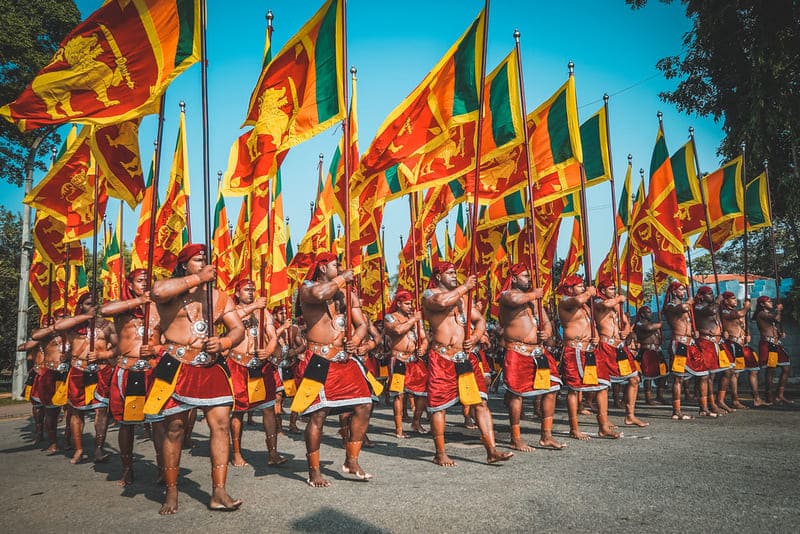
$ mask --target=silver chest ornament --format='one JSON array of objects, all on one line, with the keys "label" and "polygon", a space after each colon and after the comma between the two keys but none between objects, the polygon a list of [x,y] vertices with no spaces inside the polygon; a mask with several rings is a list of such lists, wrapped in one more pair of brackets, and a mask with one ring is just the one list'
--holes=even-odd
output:
[{"label": "silver chest ornament", "polygon": [[457,317],[457,321],[461,326],[466,325],[466,318],[464,314],[458,314]]},{"label": "silver chest ornament", "polygon": [[258,336],[258,328],[254,326],[249,328],[249,333],[250,337],[255,338]]},{"label": "silver chest ornament", "polygon": [[206,335],[208,330],[208,326],[205,320],[195,321],[192,325],[192,329],[195,334],[200,335]]},{"label": "silver chest ornament", "polygon": [[136,334],[139,338],[143,338],[144,337],[145,329],[144,325],[141,325],[136,328]]},{"label": "silver chest ornament", "polygon": [[337,330],[344,330],[345,324],[345,319],[343,315],[338,315],[335,319],[334,321],[334,325]]}]

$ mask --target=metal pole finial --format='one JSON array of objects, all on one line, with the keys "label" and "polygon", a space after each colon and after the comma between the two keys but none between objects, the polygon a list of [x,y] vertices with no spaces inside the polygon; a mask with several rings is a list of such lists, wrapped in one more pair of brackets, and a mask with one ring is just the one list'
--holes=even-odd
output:
[{"label": "metal pole finial", "polygon": [[287,216],[285,219],[285,221],[287,224],[288,226],[290,219],[291,218]]},{"label": "metal pole finial", "polygon": [[153,141],[154,149],[157,149],[158,145],[158,141],[157,139]]},{"label": "metal pole finial", "polygon": [[632,154],[629,153],[627,156],[628,164],[631,165],[632,165]]},{"label": "metal pole finial", "polygon": [[381,230],[384,231],[385,231],[385,225],[381,225]]},{"label": "metal pole finial", "polygon": [[268,25],[268,26],[272,26],[272,22],[274,18],[274,14],[273,14],[272,10],[268,10],[265,17],[267,21]]},{"label": "metal pole finial", "polygon": [[766,159],[763,160],[763,166],[766,168],[764,169],[768,168],[768,160]]},{"label": "metal pole finial", "polygon": [[663,113],[660,111],[657,112],[657,117],[660,123],[663,119]]},{"label": "metal pole finial", "polygon": [[610,98],[608,94],[609,93],[604,93],[603,97],[604,105],[608,106],[609,98]]},{"label": "metal pole finial", "polygon": [[516,43],[519,43],[520,38],[521,34],[519,30],[517,29],[515,29],[513,33],[513,37],[514,37]]},{"label": "metal pole finial", "polygon": [[355,66],[351,66],[349,70],[351,74],[352,77],[355,78],[357,73],[357,69]]},{"label": "metal pole finial", "polygon": [[568,64],[568,68],[569,74],[571,77],[574,73],[574,69],[575,65],[573,61],[569,61]]},{"label": "metal pole finial", "polygon": [[217,176],[218,182],[221,182],[223,173],[222,169],[217,171]]},{"label": "metal pole finial", "polygon": [[746,142],[744,141],[743,140],[740,144],[741,151],[744,152],[746,148]]},{"label": "metal pole finial", "polygon": [[694,136],[694,127],[692,126],[690,126],[689,129],[688,128],[690,138],[693,138]]},{"label": "metal pole finial", "polygon": [[54,158],[55,158],[57,154],[57,150],[55,146],[54,146],[52,147],[51,148],[51,153],[53,157]]},{"label": "metal pole finial", "polygon": [[324,158],[324,154],[320,152],[319,157],[320,162],[322,162]]},{"label": "metal pole finial", "polygon": [[181,113],[185,113],[186,109],[186,105],[185,101],[181,100],[179,103],[180,111]]},{"label": "metal pole finial", "polygon": [[639,172],[642,179],[644,178],[645,172],[644,168],[640,168]]}]

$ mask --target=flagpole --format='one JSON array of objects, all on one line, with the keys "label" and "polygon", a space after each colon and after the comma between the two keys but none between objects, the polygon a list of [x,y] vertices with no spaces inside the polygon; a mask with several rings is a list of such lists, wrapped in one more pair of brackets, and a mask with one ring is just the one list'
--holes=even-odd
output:
[{"label": "flagpole", "polygon": [[[533,185],[533,173],[529,150],[530,142],[527,124],[527,115],[526,102],[521,55],[520,39],[521,33],[515,28],[514,35],[517,58],[518,82],[521,101],[521,110],[523,117],[523,137],[525,161],[527,174],[527,188],[529,204],[529,211],[526,223],[529,227],[529,231],[525,232],[528,249],[528,257],[529,267],[533,269],[534,287],[541,287],[537,238],[536,233],[534,209],[535,199]],[[542,332],[544,311],[542,299],[538,299],[536,309],[537,315],[536,319],[540,336]]]},{"label": "flagpole", "polygon": [[[93,217],[92,258],[92,273],[91,296],[92,303],[97,307],[97,265],[98,243],[98,227],[97,223],[99,212],[98,204],[99,194],[99,177],[100,173],[99,164],[95,164],[94,189]],[[88,335],[89,347],[89,351],[93,353],[95,346],[95,332],[96,318],[94,313],[89,322],[89,330]],[[74,314],[78,314],[77,308]]]},{"label": "flagpole", "polygon": [[691,247],[687,247],[687,257],[688,255],[687,263],[689,278],[689,296],[692,297],[692,290],[691,286],[693,285],[694,278],[693,273],[692,262],[691,251]]},{"label": "flagpole", "polygon": [[[163,138],[164,116],[164,110],[166,98],[166,91],[164,91],[160,97],[158,118],[157,123],[157,135],[155,143],[155,151],[153,169],[153,176],[151,184],[151,194],[150,215],[148,241],[148,251],[146,261],[146,288],[148,292],[152,286],[153,270],[154,240],[157,215],[157,206],[160,164]],[[144,343],[148,343],[149,333],[150,303],[144,305],[143,330],[142,338]]]},{"label": "flagpole", "polygon": [[379,245],[381,254],[380,285],[381,318],[385,319],[386,310],[384,290],[385,285],[385,253],[384,249],[385,237],[385,225],[381,225],[381,232]]},{"label": "flagpole", "polygon": [[[745,193],[743,196],[743,225],[744,235],[743,252],[744,274],[744,293],[743,302],[749,299],[748,286],[748,243],[749,237],[748,233],[749,227],[747,215],[747,200],[746,189],[747,183],[746,174],[746,143],[743,141],[740,145],[742,161],[742,186]],[[744,324],[745,336],[749,335],[749,309],[745,313]],[[709,235],[709,242],[711,242],[711,235]]]},{"label": "flagpole", "polygon": [[46,320],[49,322],[51,321],[52,309],[52,293],[53,273],[53,269],[54,265],[51,263],[49,263],[48,281],[47,296],[48,301],[47,304]]},{"label": "flagpole", "polygon": [[[212,249],[210,205],[210,184],[209,139],[208,94],[208,64],[207,41],[207,0],[200,0],[201,18],[201,89],[202,111],[202,139],[203,161],[203,203],[205,226],[204,238],[208,261],[212,255]],[[206,295],[207,305],[206,318],[208,330],[208,335],[213,335],[213,324],[214,320],[213,297],[214,281],[209,281],[206,285]],[[187,201],[187,227],[189,218]]]},{"label": "flagpole", "polygon": [[[611,139],[608,108],[609,95],[606,92],[603,96],[605,114],[606,134],[606,138],[609,155],[610,184],[612,205],[612,215],[614,223],[613,238],[616,278],[616,287],[619,292],[621,281],[620,262],[619,253],[619,237],[616,231],[617,205],[616,200],[615,183],[613,167],[613,160],[610,156],[612,152],[611,147]],[[620,315],[624,313],[622,303],[619,303],[619,311]]]},{"label": "flagpole", "polygon": [[[349,96],[348,85],[345,81],[342,85],[344,106],[347,106],[343,123],[343,175],[344,204],[343,209],[344,215],[345,269],[349,269],[351,260],[350,241],[351,234],[350,207],[350,169],[351,134]],[[343,62],[343,67],[345,71],[341,73],[343,81],[347,79],[348,59],[347,36],[347,2],[343,0],[342,5]],[[346,320],[345,325],[345,342],[351,338],[352,323],[350,318],[352,303],[352,287],[347,287],[345,291]],[[351,77],[351,83],[355,85],[357,69],[352,65],[349,70]]]},{"label": "flagpole", "polygon": [[415,309],[419,309],[420,304],[419,297],[419,285],[420,281],[419,272],[419,268],[417,258],[417,254],[418,246],[416,238],[417,206],[417,192],[413,192],[408,195],[409,200],[410,222],[410,234],[409,239],[412,249],[412,253],[414,298]]},{"label": "flagpole", "polygon": [[[65,268],[64,299],[63,310],[64,316],[67,316],[69,312],[68,305],[70,274],[70,242],[67,242],[65,249]],[[62,353],[66,352],[66,336],[62,336]]]},{"label": "flagpole", "polygon": [[[476,156],[475,175],[473,186],[473,196],[469,260],[469,274],[475,276],[477,267],[476,262],[476,241],[479,200],[480,172],[481,171],[482,119],[484,103],[484,89],[486,74],[487,39],[489,16],[489,0],[485,0],[484,15],[484,22],[482,34],[482,41],[480,82],[478,88],[478,114],[477,118],[475,152]],[[467,303],[465,327],[465,339],[469,339],[471,327],[471,318],[473,295],[473,289],[467,293]]]},{"label": "flagpole", "polygon": [[[703,176],[701,175],[699,161],[694,136],[694,128],[690,126],[689,131],[690,140],[694,157],[696,171],[700,185],[701,202],[703,203],[706,225],[706,230],[708,237],[709,245],[709,249],[711,257],[712,269],[714,277],[716,292],[718,295],[720,290],[718,273],[716,264],[715,253],[712,235],[708,205],[706,201],[704,185],[702,181]],[[659,122],[661,129],[662,117],[661,112],[658,112]]]},{"label": "flagpole", "polygon": [[651,253],[650,257],[652,266],[653,278],[653,286],[655,299],[656,313],[657,322],[661,321],[658,289],[655,276],[655,270],[654,255]]},{"label": "flagpole", "polygon": [[121,298],[121,286],[124,280],[125,276],[124,269],[125,271],[124,261],[122,261],[124,248],[122,240],[122,235],[123,211],[123,202],[121,199],[119,209],[119,217],[117,231],[119,232],[120,238],[118,243],[120,256],[119,269],[120,296]]},{"label": "flagpole", "polygon": [[767,189],[768,207],[770,219],[769,233],[771,245],[773,265],[776,294],[776,304],[780,303],[780,283],[778,273],[778,267],[776,250],[774,232],[772,221],[772,201],[769,183],[768,164],[768,160],[765,159],[763,163]]},{"label": "flagpole", "polygon": [[[579,166],[580,170],[580,180],[581,226],[583,235],[584,247],[584,264],[585,286],[591,285],[592,273],[590,246],[588,227],[588,215],[586,195],[586,174],[582,161]],[[591,325],[591,335],[593,339],[597,336],[597,330],[594,318],[594,310],[591,301],[589,303],[589,317]],[[571,60],[568,64],[569,76],[574,77],[574,64]]]}]

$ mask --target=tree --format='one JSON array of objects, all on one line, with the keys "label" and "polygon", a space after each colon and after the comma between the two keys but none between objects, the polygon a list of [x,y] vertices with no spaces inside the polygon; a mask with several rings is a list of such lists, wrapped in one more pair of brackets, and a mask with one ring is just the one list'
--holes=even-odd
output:
[{"label": "tree", "polygon": [[[72,0],[0,0],[0,26],[3,30],[0,34],[0,104],[6,104],[17,98],[41,69],[47,65],[57,50],[61,41],[81,21],[80,13]],[[10,183],[22,186],[28,165],[44,171],[51,149],[58,147],[61,140],[54,127],[44,127],[25,134],[21,133],[14,124],[0,119],[0,174]]]},{"label": "tree", "polygon": [[0,367],[5,368],[14,356],[16,349],[17,295],[19,280],[19,267],[21,250],[19,245],[21,237],[21,215],[0,206],[0,363]]},{"label": "tree", "polygon": [[[688,18],[693,21],[693,27],[684,37],[683,55],[663,58],[656,65],[668,79],[678,79],[677,89],[660,94],[663,101],[676,105],[679,111],[712,117],[723,123],[724,139],[717,153],[727,160],[739,155],[742,142],[746,144],[746,175],[753,178],[762,171],[765,159],[769,162],[770,185],[777,228],[782,229],[776,236],[777,246],[785,251],[781,270],[786,273],[800,273],[800,213],[796,209],[800,199],[800,142],[800,3],[791,0],[682,0]],[[625,0],[634,10],[644,7],[648,0]],[[669,4],[673,0],[660,0]]]}]

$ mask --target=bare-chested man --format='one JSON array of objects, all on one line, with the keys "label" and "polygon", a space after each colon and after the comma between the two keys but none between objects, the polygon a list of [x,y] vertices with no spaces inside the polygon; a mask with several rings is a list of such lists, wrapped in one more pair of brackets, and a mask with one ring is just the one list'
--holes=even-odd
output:
[{"label": "bare-chested man", "polygon": [[[765,376],[766,399],[767,403],[779,403],[792,404],[793,402],[785,397],[785,388],[790,372],[790,361],[781,340],[786,336],[781,324],[783,304],[774,305],[771,299],[765,295],[757,298],[756,319],[760,334],[759,349],[759,361],[762,367],[766,369]],[[773,371],[778,367],[782,369],[776,393],[773,397]]]},{"label": "bare-chested man", "polygon": [[392,375],[390,383],[390,395],[393,399],[393,410],[395,426],[395,436],[402,439],[407,437],[403,430],[403,407],[406,395],[412,395],[415,399],[411,430],[424,435],[429,431],[421,426],[421,417],[426,409],[427,385],[428,374],[426,363],[420,359],[428,349],[428,342],[422,322],[422,312],[415,309],[413,296],[409,291],[398,289],[384,319],[385,330],[392,357]]},{"label": "bare-chested man", "polygon": [[[232,466],[243,467],[248,465],[241,453],[242,426],[245,413],[251,410],[261,411],[268,453],[267,464],[275,467],[288,461],[277,452],[277,421],[275,413],[276,385],[273,372],[273,365],[268,359],[278,345],[272,314],[264,313],[265,323],[261,326],[257,312],[266,308],[266,297],[255,297],[255,285],[249,278],[236,282],[234,298],[237,312],[245,328],[245,335],[241,342],[233,346],[228,354],[227,360],[234,391],[234,408],[231,416]],[[264,339],[263,348],[259,347],[262,336]]]},{"label": "bare-chested man", "polygon": [[70,462],[75,465],[84,459],[82,442],[85,414],[90,411],[95,411],[95,437],[94,462],[107,462],[110,455],[103,450],[108,424],[108,408],[111,379],[113,375],[116,351],[117,335],[111,322],[101,318],[96,318],[97,312],[96,302],[91,293],[86,293],[78,299],[76,308],[78,312],[75,316],[61,319],[54,326],[56,330],[65,333],[71,356],[68,383],[69,418],[74,449],[74,453]]},{"label": "bare-chested man", "polygon": [[42,405],[44,410],[44,427],[49,444],[45,452],[52,454],[58,450],[57,439],[57,424],[60,411],[67,402],[67,378],[69,370],[69,358],[66,337],[54,328],[55,321],[65,317],[67,312],[58,309],[44,327],[33,331],[31,338],[33,342],[38,342],[43,358],[42,363],[43,367],[35,384],[35,388],[32,393]]},{"label": "bare-chested man", "polygon": [[673,281],[669,285],[665,295],[664,316],[672,332],[671,355],[672,359],[671,368],[671,373],[673,377],[673,420],[689,420],[693,418],[681,411],[681,391],[683,382],[694,377],[699,381],[700,400],[700,416],[716,417],[717,414],[708,410],[708,381],[709,373],[704,361],[702,353],[696,346],[694,324],[692,312],[693,299],[688,297],[687,289],[683,284],[677,281]]},{"label": "bare-chested man", "polygon": [[[481,439],[486,450],[488,463],[508,460],[514,453],[497,451],[492,416],[487,404],[488,392],[475,349],[485,330],[485,320],[477,307],[473,306],[467,318],[467,296],[477,283],[477,276],[468,276],[464,284],[458,285],[456,270],[452,263],[442,262],[434,268],[429,288],[423,294],[422,302],[424,314],[431,327],[431,339],[429,344],[428,377],[428,403],[436,452],[433,461],[438,465],[448,467],[455,466],[455,462],[446,454],[444,437],[446,409],[460,402],[465,405],[474,404],[475,419],[481,432]],[[472,327],[468,338],[465,329],[468,319]],[[461,398],[469,393],[472,398]]]},{"label": "bare-chested man", "polygon": [[[159,319],[155,306],[150,306],[147,273],[146,269],[136,269],[131,272],[122,285],[122,299],[104,304],[99,310],[102,315],[112,317],[117,336],[117,365],[111,380],[109,400],[111,413],[120,424],[118,436],[122,473],[119,485],[125,486],[133,483],[133,446],[135,425],[144,423],[144,400],[152,380],[151,360],[156,357],[160,343]],[[154,447],[159,461],[164,431],[163,423],[154,423],[152,429]],[[143,340],[145,310],[149,306],[148,341]],[[159,469],[163,466],[157,461]]]},{"label": "bare-chested man", "polygon": [[[203,409],[210,431],[210,444],[212,491],[208,506],[210,510],[230,511],[238,509],[242,502],[229,496],[225,488],[230,447],[230,414],[233,398],[228,371],[220,355],[240,343],[244,336],[244,327],[232,301],[221,291],[213,289],[212,299],[211,325],[208,324],[208,283],[216,279],[216,268],[206,263],[206,246],[201,244],[188,244],[180,251],[172,278],[158,281],[153,285],[151,298],[157,305],[164,348],[163,356],[154,371],[155,383],[148,396],[147,402],[156,406],[165,417],[166,433],[162,451],[166,496],[159,513],[166,516],[176,513],[178,508],[177,482],[182,448],[189,415],[193,408]],[[224,336],[215,335],[215,327],[221,322],[228,331]],[[160,382],[171,385],[171,391],[162,389]]]},{"label": "bare-chested man", "polygon": [[44,421],[45,411],[38,394],[36,391],[39,377],[45,370],[44,363],[44,354],[40,347],[39,342],[34,340],[28,340],[17,346],[17,352],[26,352],[26,362],[30,362],[28,374],[26,378],[23,398],[31,403],[32,415],[34,422],[34,445],[38,445],[44,438]]},{"label": "bare-chested man", "polygon": [[549,338],[552,327],[546,314],[542,312],[541,321],[535,306],[544,294],[542,288],[533,288],[530,271],[525,264],[518,263],[511,266],[499,297],[499,321],[502,332],[502,344],[505,349],[503,375],[506,388],[505,402],[509,412],[511,436],[511,449],[527,452],[535,450],[521,438],[520,422],[523,409],[523,399],[541,397],[541,425],[539,446],[559,450],[566,446],[553,438],[552,430],[556,396],[561,386],[557,363],[551,353],[542,346],[542,340]]},{"label": "bare-chested man", "polygon": [[563,296],[558,306],[559,317],[564,331],[564,346],[562,358],[563,377],[569,390],[567,397],[567,402],[570,430],[570,437],[581,440],[588,440],[590,436],[580,431],[578,417],[579,396],[581,392],[596,392],[598,431],[598,437],[615,439],[620,437],[608,420],[608,389],[610,385],[609,370],[603,359],[595,355],[598,338],[593,336],[589,303],[597,292],[595,287],[586,287],[582,278],[577,275],[572,275],[561,281],[558,292]]},{"label": "bare-chested man", "polygon": [[[359,465],[358,459],[369,422],[372,404],[372,393],[362,367],[352,358],[367,333],[367,323],[362,313],[356,292],[351,290],[351,306],[348,317],[344,288],[355,279],[351,270],[340,271],[337,256],[326,251],[317,255],[299,292],[303,315],[308,326],[306,332],[307,348],[306,359],[298,369],[304,375],[291,409],[311,416],[305,431],[309,476],[306,482],[313,487],[329,487],[331,482],[321,476],[319,451],[324,421],[331,411],[352,411],[347,434],[346,458],[341,470],[363,480],[369,480],[372,476]],[[350,338],[344,338],[350,322]]]},{"label": "bare-chested man", "polygon": [[[667,364],[664,354],[661,348],[662,338],[662,323],[654,320],[652,311],[649,306],[645,305],[640,307],[635,318],[633,327],[638,346],[637,359],[640,363],[644,382],[645,402],[649,405],[654,405],[658,403],[665,404],[664,395],[664,383],[668,375]],[[656,401],[652,399],[652,382],[656,382]]]},{"label": "bare-chested man", "polygon": [[626,298],[616,293],[616,286],[610,278],[605,277],[598,281],[597,292],[593,300],[594,316],[598,333],[600,337],[595,352],[599,365],[605,364],[609,371],[609,377],[612,384],[627,384],[625,395],[625,414],[624,425],[631,426],[646,427],[650,424],[642,421],[635,415],[635,408],[640,380],[633,356],[626,344],[626,338],[630,331],[629,319],[620,309]]},{"label": "bare-chested man", "polygon": [[[277,429],[281,433],[282,406],[277,403],[284,398],[293,398],[301,376],[297,376],[296,372],[300,359],[305,360],[306,342],[301,329],[299,325],[293,324],[285,306],[280,306],[273,309],[274,322],[278,325],[276,331],[278,344],[270,360],[276,365],[282,389],[276,395],[276,405]],[[288,430],[291,434],[301,432],[297,426],[297,413],[291,411]]]},{"label": "bare-chested man", "polygon": [[[760,398],[758,386],[758,373],[760,369],[756,355],[748,345],[750,341],[750,336],[745,326],[747,314],[751,307],[750,298],[744,301],[742,308],[738,308],[737,298],[733,292],[727,291],[722,294],[721,313],[724,342],[729,355],[734,364],[734,375],[730,382],[733,408],[747,408],[740,402],[738,392],[738,382],[740,374],[747,372],[753,396],[755,408],[765,404]],[[726,391],[721,387],[718,393],[718,402],[724,403]]]},{"label": "bare-chested man", "polygon": [[697,346],[703,356],[704,363],[710,374],[708,382],[708,403],[710,412],[720,414],[734,411],[723,402],[718,403],[714,390],[714,376],[719,374],[719,390],[725,391],[733,374],[732,365],[722,344],[722,323],[720,313],[720,303],[723,297],[715,298],[711,286],[701,286],[697,292],[694,307],[695,319],[698,332]]}]

